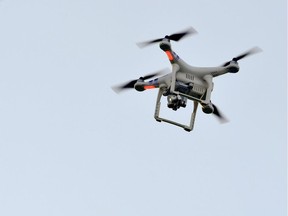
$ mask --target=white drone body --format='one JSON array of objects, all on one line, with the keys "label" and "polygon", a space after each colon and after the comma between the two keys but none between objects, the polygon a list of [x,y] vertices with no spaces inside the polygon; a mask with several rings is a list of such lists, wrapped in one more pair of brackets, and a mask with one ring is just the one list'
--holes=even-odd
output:
[{"label": "white drone body", "polygon": [[[172,50],[170,40],[174,40],[177,41],[188,34],[195,32],[195,30],[191,30],[181,33],[175,34],[144,43],[144,45],[147,45],[158,42],[160,47],[166,54],[172,66],[172,72],[168,74],[146,82],[145,80],[157,75],[158,73],[139,78],[119,87],[113,89],[117,91],[122,89],[134,87],[137,91],[144,91],[144,90],[157,88],[159,89],[156,103],[154,118],[159,122],[163,121],[183,128],[187,131],[193,130],[198,104],[200,104],[204,113],[209,114],[214,113],[222,122],[227,121],[219,111],[215,105],[211,103],[211,93],[213,89],[213,78],[228,73],[236,73],[240,70],[237,61],[260,50],[259,48],[254,48],[247,52],[239,56],[234,58],[230,61],[219,67],[195,67],[188,64],[184,61]],[[187,99],[194,101],[194,107],[191,116],[189,125],[185,125],[178,122],[173,121],[166,118],[160,117],[161,96],[167,97],[167,107],[176,111],[181,107],[185,108],[187,103]]]}]

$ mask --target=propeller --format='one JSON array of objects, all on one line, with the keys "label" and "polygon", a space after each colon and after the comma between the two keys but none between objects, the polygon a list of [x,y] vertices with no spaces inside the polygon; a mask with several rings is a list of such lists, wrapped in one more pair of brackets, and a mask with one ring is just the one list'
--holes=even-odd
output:
[{"label": "propeller", "polygon": [[163,38],[160,38],[148,41],[137,43],[137,45],[141,48],[145,47],[152,44],[160,42],[165,38],[171,40],[175,41],[179,41],[180,40],[186,36],[188,36],[188,35],[197,33],[197,31],[193,28],[191,27],[181,32],[176,33],[169,35],[167,35]]},{"label": "propeller", "polygon": [[165,73],[166,71],[167,73],[167,69],[162,69],[164,70],[160,70],[150,74],[148,74],[144,76],[137,79],[132,80],[120,85],[114,86],[112,88],[116,93],[120,93],[123,90],[134,88],[135,83],[139,80],[143,81],[160,75]]},{"label": "propeller", "polygon": [[227,62],[222,65],[224,67],[228,66],[229,65],[231,61],[236,61],[237,63],[237,61],[242,59],[250,55],[255,54],[262,51],[262,49],[258,47],[254,47],[249,50],[238,56],[233,58],[232,60]]},{"label": "propeller", "polygon": [[217,105],[212,104],[214,110],[213,113],[219,120],[221,123],[225,123],[229,121],[228,120],[219,110],[216,106]]}]

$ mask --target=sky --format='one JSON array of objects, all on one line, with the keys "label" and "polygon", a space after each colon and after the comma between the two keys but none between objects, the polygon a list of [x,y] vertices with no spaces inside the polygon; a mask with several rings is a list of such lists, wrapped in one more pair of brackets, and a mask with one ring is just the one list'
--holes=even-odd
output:
[{"label": "sky", "polygon": [[[244,0],[240,1],[214,0],[143,1],[121,0],[94,1],[90,0],[1,0],[0,6],[0,215],[11,216],[47,216],[79,215],[120,216],[170,216],[175,215],[222,216],[287,215],[287,2],[283,0],[269,1]],[[261,47],[262,52],[239,61],[240,71],[236,74],[229,74],[215,78],[212,100],[230,121],[220,125],[215,117],[198,110],[194,129],[191,133],[170,124],[156,122],[153,116],[157,94],[157,90],[139,92],[131,90],[117,95],[110,87],[164,68],[172,69],[164,52],[156,45],[141,49],[137,48],[136,42],[162,37],[191,26],[199,33],[171,45],[178,55],[188,63],[195,66],[217,66],[255,46]],[[184,112],[166,112],[169,117],[188,121],[191,109],[187,107]]]}]

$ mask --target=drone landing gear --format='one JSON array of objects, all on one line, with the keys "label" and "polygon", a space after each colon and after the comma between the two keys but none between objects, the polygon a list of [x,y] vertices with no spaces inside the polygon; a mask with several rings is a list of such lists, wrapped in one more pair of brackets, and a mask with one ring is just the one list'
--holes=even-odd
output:
[{"label": "drone landing gear", "polygon": [[175,125],[181,127],[185,130],[189,132],[193,130],[196,114],[198,106],[198,102],[196,101],[194,101],[194,106],[192,114],[191,113],[190,123],[189,125],[185,125],[174,121],[158,116],[160,115],[161,99],[162,96],[164,92],[164,89],[160,87],[158,93],[156,104],[155,112],[154,117],[157,120],[155,121],[161,122],[161,121]]}]

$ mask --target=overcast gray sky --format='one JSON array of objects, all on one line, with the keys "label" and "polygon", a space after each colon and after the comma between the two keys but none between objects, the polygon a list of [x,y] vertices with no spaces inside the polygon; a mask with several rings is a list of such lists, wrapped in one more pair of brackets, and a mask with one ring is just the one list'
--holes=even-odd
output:
[{"label": "overcast gray sky", "polygon": [[[245,0],[240,1],[214,0],[141,1],[123,0],[94,1],[90,0],[2,0],[0,6],[0,215],[7,216],[23,215],[32,216],[94,215],[105,216],[157,216],[161,215],[234,216],[282,216],[287,215],[287,177],[286,148],[287,134],[287,4],[285,0],[267,1]],[[185,29],[191,25],[200,33],[173,45],[174,50],[187,62],[196,66],[217,66],[254,46],[262,47],[263,52],[240,61],[240,71],[236,74],[228,74],[215,79],[212,100],[231,121],[222,125],[212,116],[198,111],[194,131],[188,133],[179,127],[157,122],[153,119],[157,90],[141,92],[131,91],[118,95],[111,90],[111,86],[170,66],[167,58],[157,45],[141,49],[136,46],[136,42],[157,38]],[[166,113],[172,118],[189,119],[189,107],[186,112]]]}]

